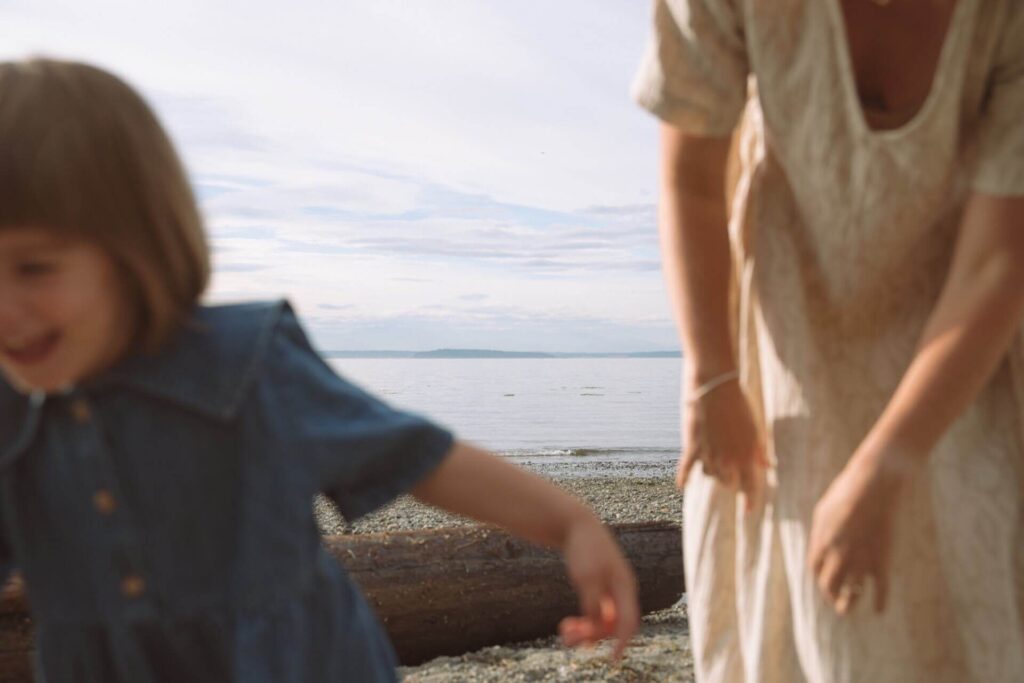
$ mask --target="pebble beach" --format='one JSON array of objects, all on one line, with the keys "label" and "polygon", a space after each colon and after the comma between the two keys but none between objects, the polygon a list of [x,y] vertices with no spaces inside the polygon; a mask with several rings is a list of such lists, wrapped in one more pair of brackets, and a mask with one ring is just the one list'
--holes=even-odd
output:
[{"label": "pebble beach", "polygon": [[[599,681],[622,682],[651,681],[676,683],[694,680],[684,600],[675,606],[646,616],[641,629],[622,661],[614,666],[608,661],[608,646],[571,650],[561,647],[554,637],[530,642],[501,644],[454,657],[440,657],[415,667],[402,667],[401,676],[408,683],[439,683],[452,681],[508,683],[551,681]],[[555,483],[588,503],[605,522],[679,521],[682,497],[674,488],[670,472],[655,477],[616,476],[613,472],[603,475],[576,477],[557,472],[541,472]],[[410,497],[403,497],[386,507],[349,525],[342,519],[328,500],[318,499],[315,504],[316,518],[324,534],[346,534],[373,533],[469,525],[475,523],[422,505]]]}]

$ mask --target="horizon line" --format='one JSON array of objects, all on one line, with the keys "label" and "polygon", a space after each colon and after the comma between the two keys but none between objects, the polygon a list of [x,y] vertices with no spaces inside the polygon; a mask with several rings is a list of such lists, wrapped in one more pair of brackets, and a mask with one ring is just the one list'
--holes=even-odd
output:
[{"label": "horizon line", "polygon": [[562,357],[571,356],[594,357],[598,356],[629,357],[657,356],[666,357],[683,357],[680,350],[621,351],[541,351],[537,350],[521,351],[512,351],[496,349],[450,348],[436,348],[438,349],[422,350],[373,349],[366,350],[336,349],[320,351],[326,357],[375,355],[380,356],[389,355],[405,357],[469,357],[485,355],[495,357]]}]

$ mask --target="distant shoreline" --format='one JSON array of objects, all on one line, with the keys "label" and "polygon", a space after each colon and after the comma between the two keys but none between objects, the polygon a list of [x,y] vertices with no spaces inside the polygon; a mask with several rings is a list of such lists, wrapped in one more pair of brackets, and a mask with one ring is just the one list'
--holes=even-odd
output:
[{"label": "distant shoreline", "polygon": [[327,358],[348,359],[553,359],[588,358],[682,358],[680,351],[663,351],[616,353],[581,353],[515,352],[481,349],[440,349],[429,351],[355,351],[343,350],[325,351],[321,354]]}]

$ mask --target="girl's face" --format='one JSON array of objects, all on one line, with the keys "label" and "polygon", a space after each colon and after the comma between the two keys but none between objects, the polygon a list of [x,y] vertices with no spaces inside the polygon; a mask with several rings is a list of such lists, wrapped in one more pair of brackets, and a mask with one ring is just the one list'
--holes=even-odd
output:
[{"label": "girl's face", "polygon": [[134,332],[133,308],[114,262],[104,249],[94,243],[70,239],[50,230],[38,228],[0,229],[0,371],[12,385],[22,391],[40,390],[50,392],[65,388],[106,369],[125,353]]}]

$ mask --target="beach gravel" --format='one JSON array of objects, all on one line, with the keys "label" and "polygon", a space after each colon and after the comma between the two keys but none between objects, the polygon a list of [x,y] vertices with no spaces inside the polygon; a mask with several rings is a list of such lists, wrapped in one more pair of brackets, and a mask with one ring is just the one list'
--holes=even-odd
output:
[{"label": "beach gravel", "polygon": [[[675,683],[694,680],[685,605],[681,602],[672,608],[653,613],[644,618],[641,630],[621,662],[613,665],[609,660],[607,644],[589,649],[565,649],[553,638],[490,647],[456,657],[440,657],[415,667],[402,667],[402,677],[409,683],[439,683],[452,681],[508,683],[551,681],[598,681],[621,682],[654,681]],[[656,477],[585,476],[577,477],[541,471],[555,483],[588,503],[606,523],[620,523],[680,519],[681,497],[674,487],[670,471]],[[322,497],[316,500],[314,508],[321,531],[330,534],[384,532],[469,525],[475,523],[422,505],[410,497],[403,496],[390,505],[351,524],[340,517],[332,503]]]}]

